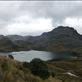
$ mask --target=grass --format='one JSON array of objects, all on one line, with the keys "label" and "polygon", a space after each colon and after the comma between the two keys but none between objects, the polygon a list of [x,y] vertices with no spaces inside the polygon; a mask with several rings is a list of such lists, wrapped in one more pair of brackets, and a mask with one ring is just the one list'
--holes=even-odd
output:
[{"label": "grass", "polygon": [[[48,65],[51,70],[53,69],[54,73],[55,73],[55,77],[56,77],[65,81],[66,82],[82,82],[82,60],[70,60],[66,61],[54,61],[48,62]],[[79,77],[74,77],[67,74],[66,73],[66,72],[70,72],[78,76]]]},{"label": "grass", "polygon": [[[38,76],[33,75],[31,71],[29,66],[25,67],[23,66],[23,62],[20,62],[6,57],[0,56],[0,82],[82,82],[82,60],[77,60],[61,61],[53,61],[45,62],[47,65],[50,73],[50,77],[49,78],[44,80],[42,79]],[[78,76],[79,77],[74,77],[67,74],[65,73],[68,72],[68,71]]]}]

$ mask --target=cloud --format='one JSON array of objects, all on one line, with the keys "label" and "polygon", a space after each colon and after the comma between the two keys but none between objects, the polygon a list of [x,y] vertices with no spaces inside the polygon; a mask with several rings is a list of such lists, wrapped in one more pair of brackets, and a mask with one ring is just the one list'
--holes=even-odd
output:
[{"label": "cloud", "polygon": [[82,2],[80,1],[1,1],[0,4],[0,34],[8,35],[9,34],[29,35],[39,35],[43,32],[45,32],[49,31],[53,29],[57,26],[62,25],[66,25],[71,26],[78,30],[78,32],[82,34],[82,30],[81,32],[82,26]]},{"label": "cloud", "polygon": [[38,34],[39,35],[43,33],[44,31],[47,32],[52,30],[51,26],[52,28],[52,20],[48,18],[47,19],[45,18],[36,18],[36,19],[28,16],[26,15],[27,16],[22,16],[15,19],[16,21],[13,23],[9,24],[7,28],[8,28],[8,33],[11,34],[15,34],[22,35],[20,34],[25,35],[34,35],[34,36]]},{"label": "cloud", "polygon": [[[82,2],[80,1],[75,1],[77,2],[73,1],[38,1],[40,2],[34,1],[36,2],[25,2],[21,4],[25,4],[20,6],[21,10],[25,11],[23,10],[29,10],[29,12],[33,13],[31,14],[37,17],[44,16],[44,17],[53,18],[53,20],[60,21],[61,21],[65,18],[69,16],[70,17],[78,17],[82,16],[82,11],[81,10],[82,6]],[[27,5],[28,4],[30,5]]]},{"label": "cloud", "polygon": [[64,23],[64,25],[68,26],[73,27],[80,33],[82,34],[82,18],[66,18],[63,23]]}]

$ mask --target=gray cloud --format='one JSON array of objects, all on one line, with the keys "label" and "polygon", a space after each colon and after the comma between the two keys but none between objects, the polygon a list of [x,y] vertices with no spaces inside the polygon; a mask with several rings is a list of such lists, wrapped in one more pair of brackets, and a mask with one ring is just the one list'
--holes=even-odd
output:
[{"label": "gray cloud", "polygon": [[58,25],[63,24],[63,22],[66,18],[70,17],[71,18],[82,18],[82,2],[80,1],[10,1],[12,2],[8,1],[2,1],[4,2],[0,2],[0,31],[1,33],[5,33],[5,29],[8,30],[7,28],[9,24],[10,25],[12,23],[14,23],[18,21],[14,21],[19,17],[24,16],[24,15],[29,14],[35,19],[38,18],[42,18],[40,17],[48,19],[46,18],[48,18],[52,19],[52,23],[54,27]]},{"label": "gray cloud", "polygon": [[20,8],[19,7],[20,11],[26,12],[30,12],[29,13],[33,15],[31,16],[38,17],[52,18],[53,20],[53,26],[55,26],[59,24],[62,24],[63,20],[68,17],[71,17],[82,18],[82,2],[80,1],[33,1],[35,2],[31,1],[32,2],[28,1],[24,1],[26,2],[21,3]]}]

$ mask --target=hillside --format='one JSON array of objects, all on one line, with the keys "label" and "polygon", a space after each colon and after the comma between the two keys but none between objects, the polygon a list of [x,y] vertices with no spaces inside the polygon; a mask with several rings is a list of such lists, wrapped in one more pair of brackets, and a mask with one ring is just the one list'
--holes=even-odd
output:
[{"label": "hillside", "polygon": [[40,36],[18,36],[14,35],[10,36],[7,36],[14,44],[18,46],[18,50],[27,50],[31,49],[42,50],[49,51],[58,52],[62,51],[60,52],[67,51],[72,51],[80,53],[82,53],[82,35],[79,34],[74,28],[66,26],[60,26],[56,28],[49,32],[44,33]]},{"label": "hillside", "polygon": [[43,33],[42,35],[38,36],[25,36],[13,35],[5,36],[1,35],[0,38],[0,51],[22,51],[26,50],[25,51],[33,49],[36,50],[50,51],[55,52],[64,52],[68,51],[69,52],[73,52],[82,53],[82,35],[79,34],[74,28],[66,26],[60,26],[56,28],[49,32]]},{"label": "hillside", "polygon": [[47,48],[46,49],[50,51],[76,51],[81,52],[82,48],[82,35],[79,34],[75,29],[71,27],[66,27],[60,26],[50,32],[43,34],[43,36],[48,37],[49,40],[48,41]]},{"label": "hillside", "polygon": [[[15,60],[5,57],[1,56],[3,57],[0,56],[0,82],[82,82],[82,77],[81,79],[82,75],[82,64],[81,66],[82,61],[81,60],[77,61],[79,60],[69,61],[57,61],[45,62],[41,60],[38,60],[36,59],[29,63],[27,62],[19,62]],[[37,67],[37,73],[38,75],[33,74],[32,71],[35,67]],[[49,76],[47,77],[45,75],[47,71],[48,70],[49,72]],[[41,66],[39,67],[45,69],[43,70],[42,69],[39,73],[39,68],[37,66]],[[43,68],[46,66],[48,66],[48,69],[46,69]],[[42,79],[42,77],[46,77],[45,79]],[[32,68],[33,63],[35,66]],[[39,76],[40,74],[41,76],[41,77]]]},{"label": "hillside", "polygon": [[5,36],[1,35],[0,36],[0,50],[1,52],[5,52],[14,51],[16,49],[16,45],[10,40]]}]

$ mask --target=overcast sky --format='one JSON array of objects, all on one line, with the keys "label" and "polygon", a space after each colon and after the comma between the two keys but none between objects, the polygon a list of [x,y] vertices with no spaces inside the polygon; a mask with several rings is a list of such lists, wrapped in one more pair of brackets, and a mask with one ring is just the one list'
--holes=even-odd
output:
[{"label": "overcast sky", "polygon": [[58,26],[62,25],[74,27],[81,35],[82,33],[82,2],[80,1],[10,1],[12,2],[8,1],[0,1],[0,34],[7,35],[13,34],[24,35],[40,35],[41,33],[50,31]]}]

